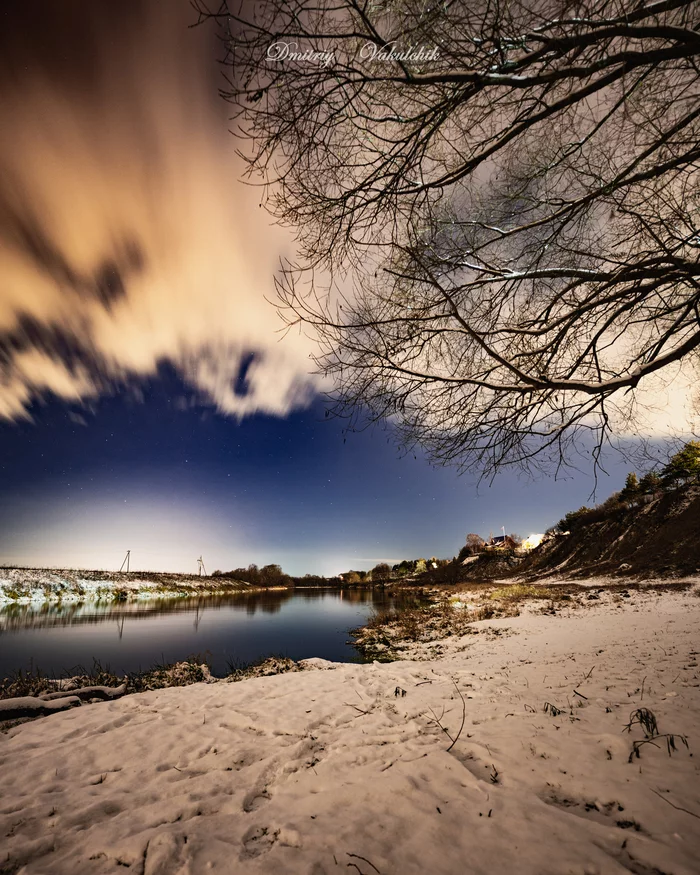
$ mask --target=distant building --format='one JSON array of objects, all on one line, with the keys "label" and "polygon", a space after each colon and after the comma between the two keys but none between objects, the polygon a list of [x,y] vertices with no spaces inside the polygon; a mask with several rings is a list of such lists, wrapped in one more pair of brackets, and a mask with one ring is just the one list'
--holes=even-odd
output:
[{"label": "distant building", "polygon": [[508,535],[502,535],[500,536],[491,536],[487,545],[489,547],[496,549],[514,549],[518,546],[515,540]]},{"label": "distant building", "polygon": [[544,533],[540,534],[531,534],[521,543],[520,548],[525,551],[530,551],[534,549],[540,545],[545,537]]}]

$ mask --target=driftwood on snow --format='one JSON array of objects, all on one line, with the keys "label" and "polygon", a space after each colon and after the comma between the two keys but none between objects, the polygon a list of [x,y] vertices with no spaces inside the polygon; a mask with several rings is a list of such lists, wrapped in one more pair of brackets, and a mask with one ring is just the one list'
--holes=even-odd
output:
[{"label": "driftwood on snow", "polygon": [[30,717],[36,717],[64,710],[82,704],[80,699],[76,696],[65,695],[59,699],[48,701],[30,696],[8,699],[0,701],[0,720],[4,721]]},{"label": "driftwood on snow", "polygon": [[0,721],[5,721],[42,716],[82,705],[82,701],[94,699],[111,700],[124,695],[126,691],[126,683],[116,688],[101,686],[91,686],[69,691],[59,691],[41,694],[37,696],[29,696],[0,700]]},{"label": "driftwood on snow", "polygon": [[92,698],[98,698],[104,700],[114,699],[124,695],[126,691],[126,684],[123,684],[118,687],[98,686],[89,686],[67,691],[58,691],[40,694],[37,698],[46,701],[56,700],[68,696],[76,696],[83,700],[88,700]]}]

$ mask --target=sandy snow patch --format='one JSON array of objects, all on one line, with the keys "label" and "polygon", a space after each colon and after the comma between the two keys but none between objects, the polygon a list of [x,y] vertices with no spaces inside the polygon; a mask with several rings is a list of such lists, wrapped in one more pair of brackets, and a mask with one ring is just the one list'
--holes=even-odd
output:
[{"label": "sandy snow patch", "polygon": [[[647,598],[563,616],[526,615],[484,624],[513,631],[506,637],[473,635],[450,641],[439,660],[360,666],[311,662],[313,670],[243,681],[158,690],[81,708],[20,726],[0,738],[0,871],[50,875],[131,872],[141,875],[198,875],[211,872],[394,875],[409,873],[515,875],[697,875],[700,857],[699,648],[700,599],[690,593]],[[640,758],[628,763],[633,740],[644,738],[640,726],[623,733],[631,712],[642,706],[654,710],[661,732],[687,736],[690,745],[669,756],[665,747],[643,746]],[[543,711],[546,702],[561,710],[557,717]]]}]

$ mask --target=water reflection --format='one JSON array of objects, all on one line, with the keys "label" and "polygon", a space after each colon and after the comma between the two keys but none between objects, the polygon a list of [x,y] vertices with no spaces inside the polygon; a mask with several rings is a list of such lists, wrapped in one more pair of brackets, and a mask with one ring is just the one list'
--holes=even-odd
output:
[{"label": "water reflection", "polygon": [[338,661],[352,661],[359,655],[348,643],[348,630],[363,623],[374,607],[401,609],[406,600],[375,590],[294,589],[193,597],[163,598],[124,602],[84,602],[31,605],[10,604],[0,608],[0,677],[30,664],[54,673],[68,670],[73,666],[90,665],[94,658],[120,672],[148,667],[158,661],[174,661],[195,653],[211,653],[213,671],[224,674],[230,661],[248,661],[273,653],[288,655],[295,659],[317,656]]},{"label": "water reflection", "polygon": [[198,612],[228,606],[253,615],[260,609],[269,613],[278,613],[284,600],[291,598],[291,593],[276,592],[272,593],[249,593],[221,596],[216,595],[192,597],[157,598],[132,602],[83,602],[30,605],[11,604],[0,608],[0,631],[47,628],[61,626],[114,622],[123,623],[124,619],[134,620],[174,613]]},{"label": "water reflection", "polygon": [[195,612],[195,629],[199,623],[201,612],[226,607],[253,615],[260,611],[269,614],[279,613],[283,604],[291,599],[308,603],[329,599],[346,602],[351,605],[393,604],[396,599],[377,590],[294,590],[290,589],[220,595],[144,599],[137,601],[43,603],[39,605],[11,603],[0,607],[0,632],[47,628],[83,624],[94,624],[114,622],[122,629],[126,617],[129,621],[169,614]]}]

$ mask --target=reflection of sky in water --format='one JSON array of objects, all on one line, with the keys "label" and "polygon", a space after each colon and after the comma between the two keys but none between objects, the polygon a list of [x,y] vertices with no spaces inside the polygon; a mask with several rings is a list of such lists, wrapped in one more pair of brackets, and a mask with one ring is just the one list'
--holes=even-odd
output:
[{"label": "reflection of sky in water", "polygon": [[246,662],[274,653],[297,659],[317,656],[336,661],[353,661],[359,655],[349,643],[348,630],[362,624],[374,607],[394,605],[394,599],[376,591],[322,591],[303,592],[280,591],[267,593],[144,601],[126,604],[43,605],[38,607],[13,605],[0,609],[0,676],[32,666],[50,674],[60,674],[79,666],[91,667],[93,658],[117,673],[147,668],[160,661],[171,662],[195,653],[209,658],[215,675],[227,672],[227,662]]}]

